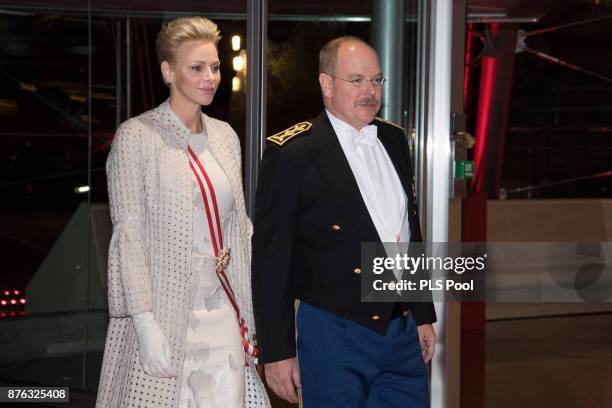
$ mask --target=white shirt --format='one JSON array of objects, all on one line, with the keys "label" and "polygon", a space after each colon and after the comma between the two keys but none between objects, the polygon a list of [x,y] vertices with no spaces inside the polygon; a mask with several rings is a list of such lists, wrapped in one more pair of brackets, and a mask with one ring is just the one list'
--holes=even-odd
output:
[{"label": "white shirt", "polygon": [[[328,116],[352,171],[371,218],[382,242],[410,242],[410,232],[407,207],[407,198],[395,168],[384,147],[377,136],[377,127],[373,125],[367,126],[358,131],[326,110]],[[397,253],[398,248],[394,248],[393,252]]]}]

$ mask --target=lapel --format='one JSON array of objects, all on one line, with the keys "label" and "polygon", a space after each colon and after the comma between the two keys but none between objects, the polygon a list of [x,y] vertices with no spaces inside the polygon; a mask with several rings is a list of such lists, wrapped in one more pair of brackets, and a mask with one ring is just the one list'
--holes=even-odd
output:
[{"label": "lapel", "polygon": [[186,153],[189,141],[191,130],[187,128],[170,107],[169,98],[152,111],[146,112],[142,115],[150,116],[156,123],[159,128],[160,136],[164,139],[166,143],[182,150]]},{"label": "lapel", "polygon": [[[230,186],[232,190],[237,211],[241,211],[243,200],[241,195],[242,191],[242,186],[240,169],[239,165],[232,156],[231,149],[228,145],[232,143],[230,138],[235,137],[233,134],[229,134],[225,127],[220,125],[221,122],[214,120],[202,112],[202,122],[206,130],[213,155],[224,172],[230,182]],[[169,98],[155,109],[155,119],[161,128],[161,136],[171,145],[183,151],[185,162],[185,169],[189,169],[187,152],[191,130],[187,128],[170,107]],[[186,170],[185,174],[189,174],[185,182],[189,184],[192,180],[191,171]],[[241,222],[240,228],[242,229],[243,234],[246,234],[246,226]],[[187,189],[184,191],[191,191]]]},{"label": "lapel", "polygon": [[[330,185],[336,197],[358,231],[362,238],[363,242],[380,242],[380,238],[370,216],[352,171],[332,126],[324,110],[314,121],[313,132],[315,139],[315,162]],[[384,147],[397,173],[407,198],[409,215],[412,227],[413,214],[416,214],[413,190],[411,185],[412,177],[405,155],[402,141],[398,139],[398,133],[390,131],[390,127],[382,126],[376,121],[371,124],[377,125],[377,136]]]},{"label": "lapel", "polygon": [[236,164],[234,159],[231,155],[231,150],[227,145],[231,141],[228,139],[234,135],[228,135],[224,129],[218,126],[219,122],[213,120],[203,113],[202,118],[208,137],[208,139],[213,155],[217,160],[219,165],[225,173],[230,183],[234,195],[235,205],[241,200],[237,193],[242,190],[242,185],[236,183],[241,183],[240,171]]},{"label": "lapel", "polygon": [[407,208],[411,234],[411,241],[420,241],[422,240],[417,210],[416,195],[413,179],[412,167],[410,163],[410,155],[407,143],[399,138],[407,136],[401,135],[394,128],[387,126],[383,126],[378,122],[374,121],[378,129],[377,136],[385,148],[392,162],[397,173],[407,198]]},{"label": "lapel", "polygon": [[[232,142],[228,139],[234,135],[228,135],[224,128],[220,126],[218,122],[209,117],[202,112],[202,122],[207,133],[209,142],[213,155],[228,178],[234,195],[235,202],[240,201],[237,195],[238,189],[243,187],[236,185],[236,180],[240,180],[240,177],[236,178],[239,172],[231,156],[231,150],[225,145]],[[187,128],[170,107],[169,102],[169,98],[157,108],[159,117],[159,121],[164,130],[161,135],[171,144],[184,151],[187,158],[187,150],[191,134],[191,130]]]},{"label": "lapel", "polygon": [[408,202],[412,202],[412,191],[410,185],[411,180],[412,180],[407,167],[401,141],[397,140],[398,136],[397,132],[394,134],[388,131],[388,128],[375,121],[376,122],[371,123],[377,125],[377,136],[383,145],[387,153],[393,164],[407,198],[408,198]]},{"label": "lapel", "polygon": [[233,193],[234,201],[234,211],[236,215],[236,220],[238,224],[239,237],[227,237],[234,242],[226,241],[231,244],[236,244],[238,239],[242,240],[242,244],[248,254],[245,262],[250,262],[250,248],[250,239],[252,232],[249,227],[250,223],[246,214],[242,180],[240,148],[238,138],[232,128],[224,122],[211,118],[203,113],[202,120],[205,125],[211,150],[228,179]]},{"label": "lapel", "polygon": [[313,132],[315,145],[314,158],[316,164],[330,186],[336,198],[361,236],[363,242],[380,242],[380,238],[367,209],[354,176],[333,128],[324,110],[314,121]]}]

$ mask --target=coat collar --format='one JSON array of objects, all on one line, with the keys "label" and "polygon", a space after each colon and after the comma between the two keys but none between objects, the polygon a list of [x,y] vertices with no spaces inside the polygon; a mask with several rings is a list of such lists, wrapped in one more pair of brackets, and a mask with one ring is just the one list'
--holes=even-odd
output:
[{"label": "coat collar", "polygon": [[[190,129],[185,125],[171,108],[169,102],[169,98],[156,108],[151,111],[154,116],[154,119],[163,130],[161,133],[163,138],[170,144],[186,151],[188,147],[190,137],[192,133]],[[202,112],[202,121],[204,128],[208,134],[215,133],[210,130],[212,119]]]},{"label": "coat collar", "polygon": [[[370,216],[366,205],[362,197],[356,180],[325,110],[314,120],[313,133],[315,148],[315,156],[318,166],[336,194],[336,197],[360,234],[364,242],[375,242],[381,240]],[[400,143],[396,140],[397,135],[387,131],[379,122],[373,120],[372,124],[378,127],[377,136],[387,152],[397,172],[405,193],[409,199],[411,195],[408,172]]]},{"label": "coat collar", "polygon": [[340,204],[364,242],[379,242],[380,238],[360,192],[359,187],[333,128],[324,110],[314,121],[313,133],[315,148],[314,156],[317,164],[330,186]]},{"label": "coat collar", "polygon": [[[409,151],[403,149],[403,143],[399,140],[398,131],[394,127],[381,125],[381,122],[375,120],[371,123],[376,125],[378,129],[377,135],[384,147],[397,173],[405,194],[410,201],[412,194],[412,190],[410,187],[410,183],[412,179],[412,175],[407,166]],[[390,130],[395,129],[395,131]],[[401,137],[406,137],[402,135]]]},{"label": "coat collar", "polygon": [[[222,122],[212,118],[202,112],[202,122],[208,138],[208,142],[211,148],[212,153],[221,168],[227,176],[234,195],[235,203],[243,202],[241,180],[240,163],[236,163],[236,158],[231,156],[231,149],[228,149],[228,144],[232,143],[229,137],[236,137],[232,134],[227,134],[232,130]],[[189,141],[192,134],[191,130],[185,125],[171,108],[168,99],[154,109],[144,114],[146,115],[150,114],[152,119],[156,122],[159,127],[161,137],[168,145],[176,147],[185,152],[185,157],[189,145]],[[246,227],[243,228],[246,234]]]}]

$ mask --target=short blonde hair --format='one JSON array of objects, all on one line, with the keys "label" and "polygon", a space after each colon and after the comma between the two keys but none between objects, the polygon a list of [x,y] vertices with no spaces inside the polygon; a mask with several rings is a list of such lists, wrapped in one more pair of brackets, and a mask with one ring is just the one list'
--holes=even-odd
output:
[{"label": "short blonde hair", "polygon": [[164,61],[171,63],[175,61],[177,50],[183,42],[193,40],[199,40],[212,43],[216,46],[221,38],[217,25],[209,19],[201,17],[186,17],[173,20],[164,25],[158,34],[156,41],[156,46],[158,61],[160,63]]}]

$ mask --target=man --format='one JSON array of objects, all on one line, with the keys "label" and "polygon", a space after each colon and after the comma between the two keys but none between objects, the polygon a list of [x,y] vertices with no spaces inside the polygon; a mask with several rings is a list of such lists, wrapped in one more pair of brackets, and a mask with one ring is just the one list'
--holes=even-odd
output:
[{"label": "man", "polygon": [[421,235],[414,197],[414,185],[406,136],[400,126],[375,118],[380,106],[383,79],[377,54],[368,44],[355,37],[340,37],[325,45],[319,55],[319,78],[325,109],[315,120],[299,123],[270,138],[262,162],[257,194],[253,241],[252,277],[253,299],[259,350],[268,384],[277,395],[292,403],[300,401],[306,408],[345,407],[401,407],[424,408],[429,406],[426,364],[434,354],[435,335],[431,324],[436,321],[433,303],[399,303],[361,302],[361,242],[421,241]]}]

